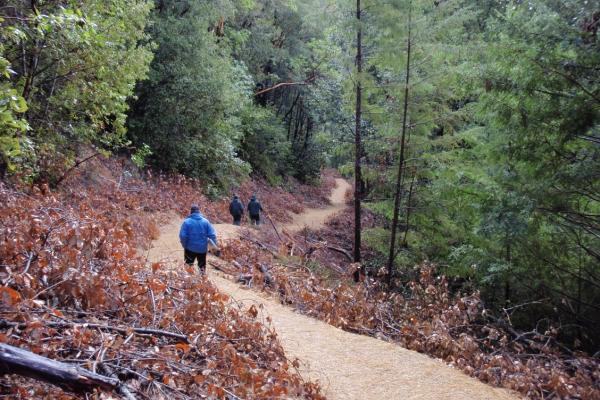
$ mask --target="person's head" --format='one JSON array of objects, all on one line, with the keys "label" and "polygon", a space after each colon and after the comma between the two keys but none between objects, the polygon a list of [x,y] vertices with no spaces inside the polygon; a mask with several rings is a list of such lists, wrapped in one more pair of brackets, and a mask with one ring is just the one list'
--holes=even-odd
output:
[{"label": "person's head", "polygon": [[239,198],[238,195],[233,195],[233,199],[237,200]]},{"label": "person's head", "polygon": [[194,203],[191,207],[190,213],[192,214],[197,213],[201,212],[200,211],[199,206],[195,204]]},{"label": "person's head", "polygon": [[256,195],[252,195],[251,200],[254,201],[256,200]]}]

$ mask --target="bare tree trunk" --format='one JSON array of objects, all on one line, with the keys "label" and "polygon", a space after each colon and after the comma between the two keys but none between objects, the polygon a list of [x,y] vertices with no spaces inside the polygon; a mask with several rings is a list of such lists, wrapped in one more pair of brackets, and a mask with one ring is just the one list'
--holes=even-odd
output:
[{"label": "bare tree trunk", "polygon": [[510,285],[511,265],[512,261],[511,240],[510,236],[507,232],[506,239],[506,261],[509,266],[509,270],[507,276],[505,277],[504,294],[504,299],[505,307],[509,307],[510,305],[511,288]]},{"label": "bare tree trunk", "polygon": [[408,111],[409,91],[412,43],[412,0],[409,4],[408,27],[407,51],[404,104],[403,113],[403,121],[400,145],[400,157],[398,167],[398,172],[396,184],[396,189],[394,201],[394,210],[391,231],[391,236],[388,261],[387,264],[387,284],[391,287],[393,280],[393,267],[396,254],[395,250],[397,229],[399,218],[399,211],[402,194],[402,185],[404,168],[406,143],[407,123]]},{"label": "bare tree trunk", "polygon": [[[34,42],[33,48],[29,57],[29,64],[27,70],[28,72],[25,76],[24,74],[25,80],[24,86],[22,92],[22,97],[27,101],[29,101],[29,97],[33,88],[34,80],[37,70],[39,62],[40,56],[43,46],[40,46],[40,42],[37,38]],[[37,0],[30,0],[30,8],[34,16],[38,13],[37,6]],[[27,67],[23,66],[24,70]]]},{"label": "bare tree trunk", "polygon": [[411,207],[412,198],[414,193],[414,184],[415,186],[417,172],[415,167],[413,171],[412,178],[409,190],[406,208],[406,215],[404,235],[402,242],[402,247],[407,247],[407,237],[409,230],[410,223]]},{"label": "bare tree trunk", "polygon": [[362,184],[361,161],[362,152],[361,133],[362,94],[361,76],[362,70],[362,51],[361,0],[356,0],[356,18],[358,23],[356,65],[357,63],[356,96],[355,125],[355,179],[354,208],[355,214],[354,218],[355,222],[354,231],[354,262],[361,262],[361,204]]}]

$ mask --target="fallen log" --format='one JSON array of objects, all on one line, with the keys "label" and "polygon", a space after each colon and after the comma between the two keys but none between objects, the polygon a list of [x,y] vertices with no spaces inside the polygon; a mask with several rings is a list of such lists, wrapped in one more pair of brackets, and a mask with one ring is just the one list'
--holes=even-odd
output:
[{"label": "fallen log", "polygon": [[339,253],[342,254],[351,262],[353,261],[353,258],[349,251],[345,249],[338,247],[330,245],[326,242],[322,242],[314,240],[309,239],[308,242],[316,244],[316,245],[324,247],[328,249]]},{"label": "fallen log", "polygon": [[237,262],[233,261],[230,263],[234,265],[232,266],[234,267],[229,267],[229,265],[225,262],[223,260],[219,260],[216,262],[217,260],[209,260],[207,264],[211,266],[216,270],[222,272],[229,275],[235,275],[241,267]]},{"label": "fallen log", "polygon": [[351,262],[353,261],[353,257],[352,256],[347,250],[333,246],[329,245],[327,245],[327,248],[330,250],[335,251],[342,254]]},{"label": "fallen log", "polygon": [[0,374],[16,374],[44,381],[58,386],[72,392],[89,392],[96,388],[99,388],[118,392],[130,400],[135,399],[128,388],[118,379],[97,374],[83,368],[50,359],[20,348],[0,343]]}]

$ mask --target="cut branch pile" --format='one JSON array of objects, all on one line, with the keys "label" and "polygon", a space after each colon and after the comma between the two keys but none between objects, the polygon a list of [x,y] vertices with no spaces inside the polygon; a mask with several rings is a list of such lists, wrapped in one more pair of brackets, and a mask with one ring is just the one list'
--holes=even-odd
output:
[{"label": "cut branch pile", "polygon": [[[34,189],[28,193],[0,185],[0,359],[4,360],[0,385],[0,395],[15,398],[107,398],[184,399],[209,397],[222,399],[323,398],[317,385],[303,381],[286,358],[274,332],[255,319],[255,315],[243,312],[235,306],[208,281],[181,265],[147,264],[135,254],[138,243],[150,241],[150,232],[139,223],[153,211],[184,210],[202,196],[183,178],[175,180],[158,177],[151,183],[134,180],[95,185],[86,189],[71,182],[64,192],[50,192],[48,188]],[[14,355],[31,362],[19,365]]]}]

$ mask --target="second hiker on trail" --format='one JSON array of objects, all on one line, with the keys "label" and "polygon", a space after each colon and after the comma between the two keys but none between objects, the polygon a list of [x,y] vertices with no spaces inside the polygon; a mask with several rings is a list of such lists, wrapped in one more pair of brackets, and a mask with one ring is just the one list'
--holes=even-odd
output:
[{"label": "second hiker on trail", "polygon": [[257,200],[255,195],[253,195],[247,207],[251,222],[251,224],[254,224],[259,225],[260,223],[260,212],[264,210],[263,209],[259,201]]},{"label": "second hiker on trail", "polygon": [[192,205],[190,215],[184,221],[180,229],[179,238],[184,250],[184,257],[186,264],[192,266],[195,260],[198,259],[198,267],[201,274],[206,274],[206,259],[209,243],[216,249],[216,255],[220,257],[220,251],[217,245],[216,231],[209,221],[201,214],[198,205]]},{"label": "second hiker on trail", "polygon": [[241,222],[241,219],[244,213],[244,207],[239,198],[237,195],[234,195],[232,202],[230,204],[229,211],[233,218],[233,224],[239,226]]}]

